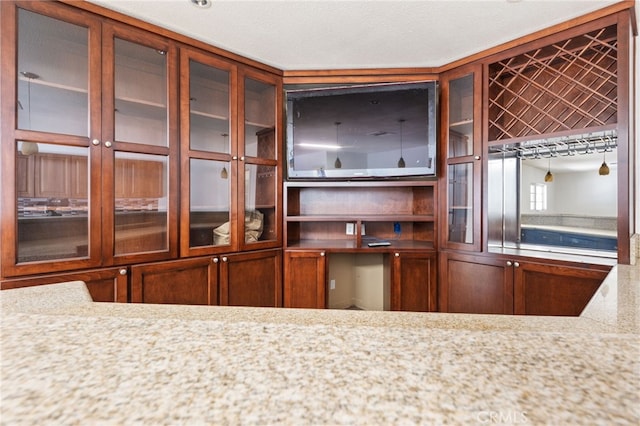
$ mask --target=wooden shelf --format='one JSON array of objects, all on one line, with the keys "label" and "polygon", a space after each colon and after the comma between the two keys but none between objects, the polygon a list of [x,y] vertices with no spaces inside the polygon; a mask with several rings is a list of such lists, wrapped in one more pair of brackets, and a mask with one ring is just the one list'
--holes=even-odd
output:
[{"label": "wooden shelf", "polygon": [[617,122],[618,98],[616,25],[592,31],[586,34],[564,40],[499,61],[489,65],[488,104],[488,121],[489,141],[499,141],[610,125]]},{"label": "wooden shelf", "polygon": [[434,215],[361,215],[354,216],[344,215],[293,215],[284,217],[287,222],[320,222],[324,221],[329,222],[360,222],[364,223],[369,222],[433,222],[435,219]]},{"label": "wooden shelf", "polygon": [[314,250],[326,250],[335,252],[344,251],[355,251],[360,252],[364,251],[379,252],[392,252],[398,250],[434,250],[434,244],[429,241],[401,240],[388,240],[392,245],[379,247],[368,247],[365,241],[359,248],[355,239],[320,239],[318,240],[302,240],[288,244],[287,249]]},{"label": "wooden shelf", "polygon": [[19,75],[18,80],[24,82],[30,83],[35,86],[42,86],[61,90],[86,94],[88,93],[88,89],[84,88],[57,83],[49,81],[30,79]]},{"label": "wooden shelf", "polygon": [[[437,199],[435,182],[415,181],[373,181],[361,182],[294,181],[285,183],[286,198],[285,225],[287,248],[300,248],[354,250],[374,250],[365,244],[371,238],[396,242],[390,249],[432,248],[434,243]],[[353,235],[346,235],[346,226],[349,222],[354,225]]]}]

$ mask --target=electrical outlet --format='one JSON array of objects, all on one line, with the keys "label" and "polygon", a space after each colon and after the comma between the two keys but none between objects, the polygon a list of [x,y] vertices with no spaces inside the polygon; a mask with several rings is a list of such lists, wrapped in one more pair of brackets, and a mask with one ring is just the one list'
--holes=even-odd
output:
[{"label": "electrical outlet", "polygon": [[398,234],[401,233],[401,224],[398,222],[394,222],[393,225],[393,229],[394,233]]},{"label": "electrical outlet", "polygon": [[353,223],[347,223],[346,226],[346,235],[354,235],[355,231],[355,224]]},{"label": "electrical outlet", "polygon": [[333,280],[330,280],[330,290],[335,290],[336,286],[336,284],[335,279],[331,279]]}]

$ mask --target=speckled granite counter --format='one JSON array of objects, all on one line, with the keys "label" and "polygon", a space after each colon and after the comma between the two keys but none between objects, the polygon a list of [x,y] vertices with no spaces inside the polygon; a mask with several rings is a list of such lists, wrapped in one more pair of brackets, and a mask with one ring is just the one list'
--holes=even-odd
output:
[{"label": "speckled granite counter", "polygon": [[1,424],[331,424],[638,424],[640,420],[640,267],[615,267],[580,318],[567,318],[251,308],[106,304],[93,303],[82,282],[2,291]]}]

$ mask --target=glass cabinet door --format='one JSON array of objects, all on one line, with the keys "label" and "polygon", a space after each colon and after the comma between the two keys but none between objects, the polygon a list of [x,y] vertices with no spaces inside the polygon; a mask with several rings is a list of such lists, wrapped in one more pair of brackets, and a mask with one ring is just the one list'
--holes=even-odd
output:
[{"label": "glass cabinet door", "polygon": [[469,72],[465,74],[456,73],[444,82],[445,97],[446,137],[446,177],[447,181],[446,198],[446,218],[447,216],[445,243],[447,247],[469,250],[479,250],[480,246],[479,218],[480,168],[480,144],[478,131],[475,123],[475,117],[479,115],[479,99],[475,91],[479,89],[478,72]]},{"label": "glass cabinet door", "polygon": [[236,199],[233,195],[234,180],[237,176],[236,133],[231,118],[235,98],[231,90],[236,78],[235,67],[205,54],[184,48],[181,52],[181,72],[183,76],[181,90],[181,104],[182,118],[181,129],[183,165],[182,178],[183,182],[188,181],[188,190],[183,191],[181,206],[182,215],[190,220],[182,222],[181,251],[185,254],[203,254],[235,250],[237,229],[236,221],[232,220],[233,208]]},{"label": "glass cabinet door", "polygon": [[[48,143],[19,141],[17,145],[17,163],[16,186],[17,194],[17,252],[16,263],[47,261],[88,257],[90,223],[89,218],[88,192],[89,148]],[[31,143],[37,146],[38,151],[30,154],[26,146]]]},{"label": "glass cabinet door", "polygon": [[105,82],[106,93],[113,93],[113,98],[103,99],[104,129],[102,147],[103,177],[112,176],[104,195],[104,209],[112,211],[113,222],[105,221],[107,228],[104,250],[110,251],[114,257],[143,259],[166,258],[171,250],[178,250],[170,244],[171,231],[178,226],[169,218],[173,211],[178,212],[170,196],[172,147],[171,122],[176,114],[171,106],[171,94],[174,88],[170,74],[170,62],[174,60],[175,50],[165,39],[113,25],[105,25],[103,36],[103,68],[108,78]]},{"label": "glass cabinet door", "polygon": [[100,119],[91,114],[93,100],[99,98],[100,80],[99,71],[90,66],[99,47],[100,24],[97,20],[69,10],[56,10],[38,2],[18,4],[6,2],[2,6],[2,26],[7,48],[3,53],[7,67],[3,71],[3,104],[14,103],[15,108],[4,108],[3,122],[14,124],[3,127],[3,155],[2,181],[10,184],[3,187],[3,225],[12,224],[2,228],[3,239],[9,243],[2,246],[3,276],[56,271],[72,268],[94,267],[100,264],[100,238],[94,238],[93,230],[100,228],[100,190],[90,185],[99,174],[99,151],[95,151],[89,139],[100,132]]},{"label": "glass cabinet door", "polygon": [[261,242],[269,241],[274,242],[278,240],[278,221],[279,209],[277,209],[278,195],[277,187],[278,177],[278,163],[276,131],[276,95],[277,87],[275,82],[265,81],[246,76],[243,81],[244,93],[244,140],[241,157],[244,162],[244,179],[242,183],[244,187],[244,238],[243,242],[245,247]]},{"label": "glass cabinet door", "polygon": [[89,133],[89,29],[85,27],[22,9],[18,9],[17,99],[18,129],[82,136],[87,137]]}]

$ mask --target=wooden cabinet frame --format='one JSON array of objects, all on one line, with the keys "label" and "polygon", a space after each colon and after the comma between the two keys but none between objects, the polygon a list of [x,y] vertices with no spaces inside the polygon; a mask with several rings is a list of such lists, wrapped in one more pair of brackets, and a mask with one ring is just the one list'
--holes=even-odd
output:
[{"label": "wooden cabinet frame", "polygon": [[[483,172],[481,128],[482,118],[481,98],[482,78],[482,70],[479,64],[471,64],[445,73],[441,79],[441,113],[440,122],[442,123],[440,133],[441,140],[439,156],[440,160],[440,167],[439,184],[441,188],[441,194],[439,214],[440,224],[440,247],[457,250],[468,251],[482,251],[482,182]],[[449,108],[450,82],[470,75],[472,76],[473,86],[472,127],[473,142],[471,151],[468,155],[448,157],[451,142],[449,131]],[[448,216],[453,213],[448,211],[449,205],[448,200],[452,195],[450,188],[449,181],[456,177],[449,175],[449,166],[472,165],[472,187],[469,191],[472,195],[471,205],[473,210],[473,215],[471,221],[473,228],[471,243],[449,241],[449,235]]]}]

